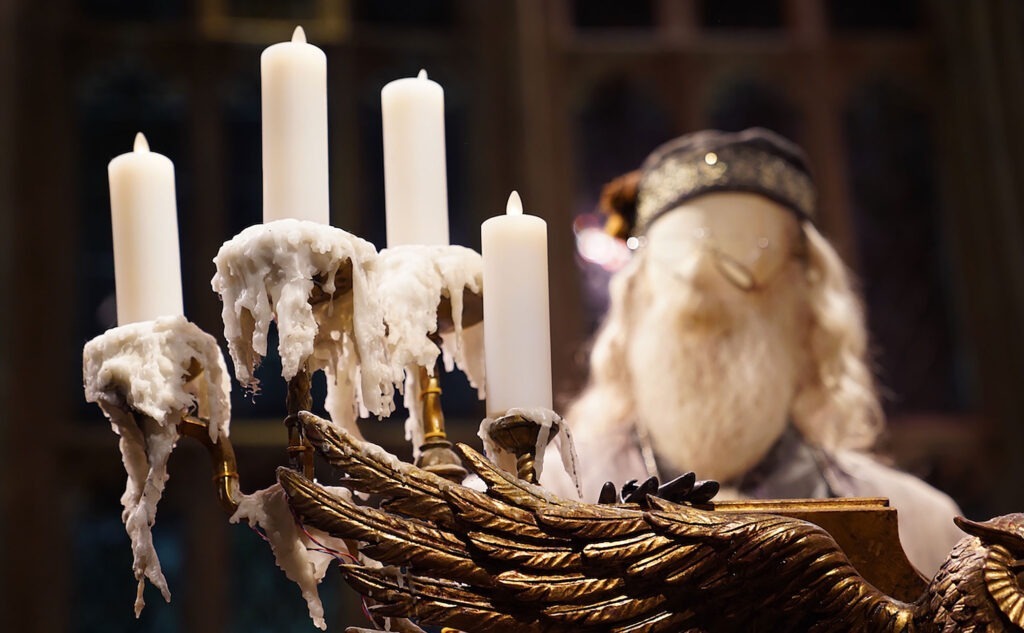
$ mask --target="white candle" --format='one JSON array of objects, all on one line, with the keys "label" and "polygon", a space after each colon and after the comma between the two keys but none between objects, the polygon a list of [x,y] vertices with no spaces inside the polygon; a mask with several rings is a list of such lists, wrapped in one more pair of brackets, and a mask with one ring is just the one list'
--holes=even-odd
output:
[{"label": "white candle", "polygon": [[114,253],[117,313],[119,325],[154,319],[158,317],[183,314],[174,173],[173,163],[165,156],[151,151],[141,131],[135,138],[134,151],[115,157],[108,165]]},{"label": "white candle", "polygon": [[329,203],[326,56],[322,50],[307,43],[303,29],[296,26],[291,42],[278,43],[264,50],[261,57],[263,184],[264,222],[287,218],[293,218],[329,224]]},{"label": "white candle", "polygon": [[390,82],[381,91],[387,239],[388,247],[408,244],[445,245],[449,243],[444,120],[444,91],[439,84],[427,78],[426,71],[421,70],[418,77],[401,79]]},{"label": "white candle", "polygon": [[552,407],[552,399],[546,223],[541,218],[523,214],[520,197],[513,191],[508,200],[506,215],[489,218],[482,226],[483,288],[487,415],[496,418],[511,408]]}]

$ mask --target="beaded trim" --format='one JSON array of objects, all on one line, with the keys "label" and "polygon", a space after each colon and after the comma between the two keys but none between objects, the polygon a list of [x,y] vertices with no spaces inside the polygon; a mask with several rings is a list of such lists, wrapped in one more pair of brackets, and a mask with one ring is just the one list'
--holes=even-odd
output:
[{"label": "beaded trim", "polygon": [[816,200],[815,188],[809,176],[782,158],[750,147],[735,146],[709,151],[683,152],[671,155],[643,175],[639,188],[635,234],[640,235],[646,231],[652,221],[666,211],[697,195],[714,191],[749,191],[763,195],[790,208],[804,219],[813,219]]}]

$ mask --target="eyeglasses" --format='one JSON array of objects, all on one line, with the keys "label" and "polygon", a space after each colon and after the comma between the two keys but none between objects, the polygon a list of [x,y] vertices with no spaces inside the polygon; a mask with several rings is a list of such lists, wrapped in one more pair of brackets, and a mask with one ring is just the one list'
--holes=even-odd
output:
[{"label": "eyeglasses", "polygon": [[[741,246],[746,254],[735,254],[738,244],[729,244],[734,248],[724,249],[715,238],[710,228],[703,226],[694,229],[687,243],[677,243],[677,255],[696,248],[709,255],[716,270],[732,285],[743,292],[757,292],[768,286],[781,272],[789,260],[794,258],[804,260],[806,256],[806,245],[803,232],[799,231],[792,247],[784,242],[788,241],[783,234],[774,239],[763,235],[754,237],[749,247]],[[646,243],[646,238],[640,238],[636,248],[642,247]]]}]

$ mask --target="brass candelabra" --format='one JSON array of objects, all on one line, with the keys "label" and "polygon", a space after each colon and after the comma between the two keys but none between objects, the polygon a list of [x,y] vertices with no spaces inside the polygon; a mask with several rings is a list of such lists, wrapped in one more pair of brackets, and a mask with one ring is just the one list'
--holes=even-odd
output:
[{"label": "brass candelabra", "polygon": [[[291,510],[304,525],[342,540],[363,557],[386,565],[343,564],[344,578],[364,595],[370,613],[388,617],[388,630],[423,633],[417,622],[491,632],[597,630],[606,631],[861,630],[921,633],[951,629],[1024,631],[1024,591],[1018,577],[1024,558],[1024,515],[1010,515],[980,524],[958,518],[958,523],[970,536],[957,545],[939,574],[928,583],[909,563],[898,539],[895,510],[883,499],[711,502],[701,495],[676,503],[657,497],[658,482],[640,487],[653,493],[619,499],[614,493],[597,504],[560,499],[537,487],[536,459],[544,423],[516,413],[499,418],[487,427],[493,443],[516,458],[514,472],[505,474],[471,448],[448,441],[441,403],[440,369],[415,368],[422,439],[416,464],[403,464],[311,414],[310,373],[303,368],[289,380],[286,401],[287,465],[277,472]],[[204,444],[213,463],[213,485],[223,510],[234,516],[243,502],[235,453],[227,433],[211,435],[209,383],[195,360],[184,376],[197,400],[197,412],[179,419],[177,431]],[[343,473],[339,485],[381,497],[380,508],[361,506],[318,485],[312,477],[317,453]],[[467,328],[482,321],[481,296],[466,292],[463,322]],[[451,302],[442,297],[437,310],[438,334],[453,327]],[[484,494],[461,485],[470,471],[488,488]],[[314,305],[328,299],[318,280],[309,299]],[[334,283],[340,289],[353,287],[344,269]],[[546,436],[556,436],[560,422],[555,421]],[[145,415],[135,410],[136,422],[148,424]]]},{"label": "brass candelabra", "polygon": [[[452,482],[461,483],[468,473],[447,437],[441,401],[442,392],[439,365],[431,372],[425,367],[417,367],[420,389],[418,407],[423,439],[415,465]],[[197,441],[207,449],[214,471],[213,482],[221,507],[230,515],[237,511],[241,492],[236,457],[229,437],[222,435],[215,441],[210,440],[208,419],[204,418],[203,404],[206,400],[201,368],[193,361],[187,381],[199,386],[199,415],[185,415],[178,425],[179,434]],[[288,381],[286,399],[287,454],[289,467],[312,480],[314,472],[314,449],[304,432],[298,413],[312,409],[311,380],[309,374],[304,368]],[[470,327],[482,321],[482,296],[468,292],[463,297],[463,327]],[[430,338],[440,346],[439,333],[453,329],[450,298],[442,296],[438,306],[438,330]],[[335,279],[336,293],[352,291],[351,262],[339,270]],[[526,446],[515,442],[519,435],[508,435],[494,441],[508,451],[526,451]],[[315,305],[331,299],[322,289],[323,279],[316,279],[309,303]]]}]

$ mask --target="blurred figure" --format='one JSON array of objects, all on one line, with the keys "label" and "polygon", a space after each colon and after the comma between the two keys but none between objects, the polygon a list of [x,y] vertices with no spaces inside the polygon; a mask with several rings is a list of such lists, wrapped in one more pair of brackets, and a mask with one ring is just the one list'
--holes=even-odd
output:
[{"label": "blurred figure", "polygon": [[[861,303],[837,253],[815,228],[816,192],[801,149],[764,128],[735,133],[701,131],[666,143],[650,155],[641,169],[608,184],[601,200],[613,233],[640,240],[635,258],[611,280],[611,306],[590,355],[590,383],[566,413],[580,454],[584,499],[595,501],[602,484],[657,476],[663,482],[690,470],[724,485],[719,498],[819,498],[845,496],[885,496],[899,509],[900,535],[910,559],[925,575],[935,572],[961,534],[951,521],[959,509],[947,496],[913,477],[884,466],[868,454],[884,422],[866,359],[867,337]],[[547,468],[544,484],[573,496],[567,480],[558,479],[558,468]]]}]

